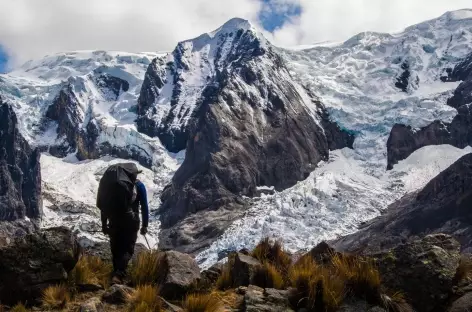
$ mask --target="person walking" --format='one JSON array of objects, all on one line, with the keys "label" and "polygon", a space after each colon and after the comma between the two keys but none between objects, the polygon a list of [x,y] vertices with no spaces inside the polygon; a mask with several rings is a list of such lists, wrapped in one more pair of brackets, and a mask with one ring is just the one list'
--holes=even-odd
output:
[{"label": "person walking", "polygon": [[97,196],[97,206],[101,212],[102,232],[110,237],[110,245],[113,261],[113,265],[112,284],[121,284],[126,276],[127,267],[133,255],[140,225],[139,208],[141,208],[141,212],[142,226],[140,232],[142,235],[146,235],[148,226],[149,213],[146,187],[137,177],[140,172],[135,163],[121,163],[109,166],[100,180]]}]

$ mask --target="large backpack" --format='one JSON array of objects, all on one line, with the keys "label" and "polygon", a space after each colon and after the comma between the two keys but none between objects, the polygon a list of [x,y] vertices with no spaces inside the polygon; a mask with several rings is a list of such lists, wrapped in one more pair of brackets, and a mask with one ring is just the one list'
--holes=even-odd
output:
[{"label": "large backpack", "polygon": [[131,205],[136,197],[135,182],[136,182],[139,171],[135,163],[121,163],[109,166],[100,180],[97,196],[97,206],[108,218],[112,218],[116,216],[123,215],[131,209]]}]

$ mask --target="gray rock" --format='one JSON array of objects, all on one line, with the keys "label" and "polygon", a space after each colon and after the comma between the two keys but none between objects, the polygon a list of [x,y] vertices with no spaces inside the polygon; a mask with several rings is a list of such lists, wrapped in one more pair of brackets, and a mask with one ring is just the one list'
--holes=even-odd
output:
[{"label": "gray rock", "polygon": [[0,302],[8,304],[15,304],[18,302],[24,302],[33,303],[39,298],[42,290],[51,285],[63,283],[67,281],[68,274],[74,267],[78,259],[80,251],[76,238],[69,229],[62,228],[52,228],[17,238],[11,243],[6,246],[0,248],[0,274],[2,282],[0,284]]},{"label": "gray rock", "polygon": [[131,294],[133,291],[133,289],[124,285],[116,284],[114,284],[108,289],[106,291],[102,296],[102,301],[112,304],[124,304],[126,301],[127,296]]},{"label": "gray rock", "polygon": [[88,300],[80,306],[80,312],[98,312],[103,310],[101,300],[98,298],[92,298]]},{"label": "gray rock", "polygon": [[256,259],[249,256],[242,254],[238,253],[235,255],[233,267],[231,270],[233,282],[235,287],[240,286],[248,286],[252,281],[256,271],[262,264]]},{"label": "gray rock", "polygon": [[364,301],[355,300],[351,300],[347,302],[346,302],[341,305],[337,311],[340,312],[389,312],[384,309],[379,307],[371,307],[373,306]]},{"label": "gray rock", "polygon": [[176,251],[169,251],[164,252],[163,259],[164,264],[163,265],[165,272],[160,283],[160,295],[167,299],[182,299],[188,291],[190,291],[197,283],[201,277],[200,270],[194,258],[186,254],[180,253]]},{"label": "gray rock", "polygon": [[39,161],[40,157],[40,153],[38,149],[32,149],[27,142],[22,136],[17,128],[18,122],[16,115],[12,107],[8,104],[4,103],[0,96],[0,201],[0,221],[13,221],[27,217],[31,219],[38,219],[42,213],[41,184],[40,165]]},{"label": "gray rock", "polygon": [[442,234],[427,235],[423,240],[412,241],[398,247],[386,253],[375,255],[378,260],[378,268],[382,277],[382,284],[389,289],[402,290],[417,312],[429,312],[440,307],[444,304],[448,297],[454,284],[454,279],[460,260],[460,246],[458,242],[450,236]]},{"label": "gray rock", "polygon": [[182,312],[185,311],[181,308],[175,305],[170,303],[163,298],[161,298],[162,306],[163,311],[168,312]]},{"label": "gray rock", "polygon": [[447,311],[450,312],[468,312],[472,311],[472,292],[471,292],[464,295],[458,299],[454,301]]},{"label": "gray rock", "polygon": [[263,289],[256,286],[250,285],[247,289],[244,298],[243,308],[242,311],[249,312],[290,312],[294,311],[290,306],[288,298],[288,291],[277,290],[273,289]]}]

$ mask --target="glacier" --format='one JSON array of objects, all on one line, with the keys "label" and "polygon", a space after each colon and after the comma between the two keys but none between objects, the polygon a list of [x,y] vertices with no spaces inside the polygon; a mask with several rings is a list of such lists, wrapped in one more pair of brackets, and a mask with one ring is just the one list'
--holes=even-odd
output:
[{"label": "glacier", "polygon": [[[447,13],[436,19],[412,26],[399,33],[391,34],[365,32],[340,43],[319,44],[306,47],[278,48],[300,88],[306,87],[320,98],[335,122],[356,135],[353,151],[347,148],[331,152],[329,160],[320,164],[307,179],[286,190],[250,199],[251,205],[242,218],[234,222],[224,234],[196,256],[203,269],[220,260],[229,251],[253,247],[259,239],[266,236],[281,239],[291,252],[307,249],[323,240],[328,240],[354,232],[361,223],[377,216],[402,195],[422,187],[435,176],[465,154],[472,152],[471,148],[460,149],[447,145],[423,147],[395,166],[393,170],[386,172],[386,143],[392,126],[398,122],[417,128],[425,126],[436,120],[450,122],[458,112],[445,103],[460,83],[440,81],[445,71],[471,52],[472,34],[472,9]],[[163,64],[174,59],[173,53],[132,53],[108,51],[78,51],[57,54],[29,62],[9,73],[0,75],[0,95],[12,104],[19,118],[20,131],[34,147],[57,144],[56,123],[42,123],[42,116],[66,82],[73,85],[83,114],[94,118],[101,125],[98,141],[125,148],[134,145],[152,156],[152,166],[143,169],[143,179],[150,193],[151,221],[149,236],[152,247],[158,244],[160,193],[183,161],[185,151],[175,154],[168,152],[159,140],[138,132],[135,122],[137,115],[135,110],[147,67],[156,58]],[[44,206],[43,226],[67,225],[77,231],[83,246],[107,239],[97,232],[100,228],[94,204],[100,173],[110,164],[126,160],[107,156],[81,161],[71,154],[64,158],[54,157],[45,152],[41,159]],[[212,70],[208,58],[214,58],[214,52],[207,49],[217,33],[226,29],[252,29],[251,25],[240,19],[234,19],[215,31],[181,43],[192,62],[187,65],[193,70],[183,78],[183,88],[177,104],[180,110],[192,111],[196,96]],[[90,74],[99,71],[129,82],[128,92],[121,90],[116,101],[99,90]],[[173,81],[168,77],[158,99],[161,109],[158,118],[171,108]],[[403,64],[408,64],[409,80],[403,91],[394,84],[405,71]],[[172,120],[174,128],[186,125],[187,118]],[[71,202],[83,203],[83,209],[76,211],[66,205]]]}]

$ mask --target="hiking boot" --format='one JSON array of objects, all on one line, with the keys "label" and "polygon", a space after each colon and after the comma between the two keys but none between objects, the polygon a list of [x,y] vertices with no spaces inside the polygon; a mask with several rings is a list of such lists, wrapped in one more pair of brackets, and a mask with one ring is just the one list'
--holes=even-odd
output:
[{"label": "hiking boot", "polygon": [[118,284],[123,284],[123,282],[122,278],[117,275],[114,275],[111,280],[111,285]]}]

